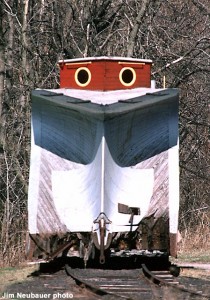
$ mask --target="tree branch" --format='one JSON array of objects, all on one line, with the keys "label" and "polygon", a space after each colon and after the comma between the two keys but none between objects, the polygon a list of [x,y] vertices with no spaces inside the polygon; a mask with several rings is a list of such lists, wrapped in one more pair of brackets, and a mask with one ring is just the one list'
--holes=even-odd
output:
[{"label": "tree branch", "polygon": [[197,7],[198,7],[201,12],[205,15],[206,15],[210,16],[210,11],[204,4],[197,0],[192,0],[193,4]]},{"label": "tree branch", "polygon": [[135,43],[139,28],[142,22],[146,12],[148,6],[150,1],[148,0],[143,0],[141,8],[136,19],[136,21],[130,33],[130,35],[127,50],[127,57],[129,57],[133,56]]}]

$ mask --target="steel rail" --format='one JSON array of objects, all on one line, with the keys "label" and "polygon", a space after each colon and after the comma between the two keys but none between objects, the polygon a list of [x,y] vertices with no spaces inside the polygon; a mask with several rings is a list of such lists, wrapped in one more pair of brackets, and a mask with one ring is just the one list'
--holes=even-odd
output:
[{"label": "steel rail", "polygon": [[[105,270],[111,273],[107,274],[101,276],[100,270],[99,269],[95,276],[83,279],[84,275],[76,270],[71,268],[69,265],[66,265],[66,270],[67,274],[71,276],[75,281],[79,285],[84,287],[90,290],[95,294],[103,296],[104,295],[111,295],[116,297],[120,299],[129,300],[135,300],[137,296],[141,295],[144,299],[148,295],[151,300],[153,296],[153,292],[149,283],[146,279],[141,270],[134,271],[133,269],[129,270]],[[133,272],[136,272],[134,277]],[[155,287],[159,288],[158,285]]]},{"label": "steel rail", "polygon": [[91,283],[86,280],[82,279],[80,276],[76,275],[74,269],[72,269],[68,264],[67,266],[66,264],[65,269],[68,275],[72,277],[78,285],[82,286],[89,289],[90,290],[95,294],[102,296],[107,295],[111,295],[115,296],[120,297],[123,299],[129,300],[133,300],[129,297],[124,297],[126,296],[116,294],[112,292],[108,291],[105,289]]},{"label": "steel rail", "polygon": [[[170,286],[171,287],[187,293],[205,298],[210,299],[210,294],[204,294],[201,292],[195,291],[186,287],[182,286],[179,282],[174,280],[174,277],[169,275],[170,273],[170,271],[160,271],[154,272],[156,271],[151,271],[147,268],[145,264],[142,264],[142,269],[145,276],[154,283],[160,285]],[[172,277],[171,278],[171,279],[168,278]]]},{"label": "steel rail", "polygon": [[[96,295],[104,296],[105,295],[111,295],[116,297],[120,299],[129,300],[135,300],[137,295],[145,298],[151,295],[152,300],[153,292],[151,283],[157,288],[159,293],[161,293],[160,287],[165,286],[179,290],[181,292],[202,297],[205,298],[210,299],[210,295],[202,294],[202,292],[198,292],[188,288],[181,285],[174,276],[170,274],[170,270],[154,271],[150,271],[145,264],[142,264],[142,269],[121,270],[102,270],[98,269],[94,270],[96,272],[91,275],[91,269],[73,269],[68,265],[66,265],[66,270],[67,274],[73,278],[77,284],[90,290]],[[108,271],[106,272],[103,274],[104,271]]]}]

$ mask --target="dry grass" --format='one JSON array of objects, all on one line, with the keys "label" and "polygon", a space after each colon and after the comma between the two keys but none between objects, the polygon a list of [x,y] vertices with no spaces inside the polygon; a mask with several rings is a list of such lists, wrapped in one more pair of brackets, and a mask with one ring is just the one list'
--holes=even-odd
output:
[{"label": "dry grass", "polygon": [[[11,285],[15,283],[20,283],[26,280],[32,280],[27,277],[34,271],[38,270],[38,265],[34,265],[32,266],[24,266],[16,268],[11,267],[5,268],[0,268],[0,295]],[[194,278],[195,280],[200,279],[201,281],[195,284],[192,282],[194,286],[201,286],[205,293],[210,293],[208,287],[203,288],[203,282],[210,283],[210,270],[188,269],[183,268],[180,275],[179,280],[188,286],[191,282],[189,282],[189,278]],[[167,287],[165,287],[163,291],[163,299],[166,300],[170,299],[171,300],[186,300],[190,299],[188,293],[184,299],[177,296],[177,291],[172,289],[172,290]],[[194,256],[190,256],[198,263],[200,256],[196,257]],[[185,258],[183,256],[178,260],[183,262]],[[201,296],[200,300],[203,298]]]},{"label": "dry grass", "polygon": [[[179,246],[178,259],[172,259],[172,262],[178,265],[191,266],[191,268],[182,267],[179,279],[183,284],[193,288],[194,289],[202,290],[206,294],[210,295],[210,226],[208,218],[204,218],[200,224],[195,227],[190,229],[186,229],[181,233],[182,237],[182,240]],[[200,299],[205,299],[201,297]],[[190,299],[189,297],[185,299]]]},{"label": "dry grass", "polygon": [[[209,223],[206,218],[205,222],[201,223],[194,229],[186,229],[181,232],[182,240],[179,246],[178,259],[172,261],[177,264],[182,263],[196,263],[209,264],[210,268],[210,228]],[[6,288],[14,283],[21,282],[25,281],[29,275],[33,272],[38,269],[38,266],[32,266],[20,265],[17,267],[8,267],[0,268],[0,296]],[[210,270],[190,269],[183,268],[181,271],[180,278],[183,278],[183,280],[187,280],[189,278],[194,278],[200,280],[206,281],[210,285]],[[174,295],[170,294],[170,298],[167,298],[168,292],[169,291],[165,290],[166,295],[165,299],[177,299]]]},{"label": "dry grass", "polygon": [[206,250],[204,249],[196,250],[198,249],[193,250],[193,249],[190,251],[180,251],[178,254],[178,260],[176,261],[187,262],[192,262],[205,263],[209,263],[210,265],[210,249]]},{"label": "dry grass", "polygon": [[173,262],[178,264],[183,262],[188,263],[194,263],[209,264],[210,267],[210,225],[208,220],[208,223],[202,222],[194,228],[188,229],[183,230],[181,233],[182,239],[179,245],[178,258],[179,259],[173,260]]},{"label": "dry grass", "polygon": [[210,270],[196,269],[189,269],[183,268],[180,275],[183,277],[187,277],[201,279],[208,280],[210,283]]},{"label": "dry grass", "polygon": [[200,213],[194,216],[194,219],[192,219],[190,224],[186,225],[185,226],[181,233],[182,239],[182,240],[179,246],[179,255],[188,260],[194,257],[198,259],[198,260],[205,261],[210,260],[210,212],[205,212],[207,213]]},{"label": "dry grass", "polygon": [[33,266],[26,266],[15,268],[14,267],[0,268],[0,294],[4,291],[6,287],[14,283],[16,283],[24,281],[30,274],[36,270],[37,270],[37,266]]}]

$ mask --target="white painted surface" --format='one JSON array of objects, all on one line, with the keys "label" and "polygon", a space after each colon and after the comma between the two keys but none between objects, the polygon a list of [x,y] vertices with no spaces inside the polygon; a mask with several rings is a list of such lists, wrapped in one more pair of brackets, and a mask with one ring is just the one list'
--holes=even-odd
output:
[{"label": "white painted surface", "polygon": [[[159,216],[167,210],[169,205],[170,233],[177,233],[179,200],[178,155],[178,145],[169,149],[169,158],[164,156],[164,166],[169,169],[169,195],[165,196],[166,201],[159,197],[167,180],[164,176],[164,183],[156,173],[156,186],[154,182],[154,170],[161,161],[153,156],[146,161],[152,160],[147,164],[151,167],[146,168],[144,162],[124,168],[115,162],[126,152],[127,156],[140,154],[149,151],[153,152],[163,141],[171,147],[177,135],[177,117],[167,120],[168,113],[167,109],[162,113],[161,109],[144,109],[142,115],[140,110],[129,117],[118,121],[116,115],[114,122],[107,126],[109,141],[109,147],[103,133],[104,128],[101,120],[92,122],[91,118],[84,119],[84,123],[80,122],[80,113],[56,107],[52,109],[52,115],[48,116],[48,106],[42,108],[38,106],[32,130],[32,142],[29,189],[29,233],[39,233],[38,224],[41,232],[55,233],[60,224],[71,231],[89,231],[98,227],[92,223],[101,212],[105,212],[107,216],[112,222],[108,227],[110,231],[130,231],[129,215],[118,213],[118,202],[130,206],[139,207],[141,212],[140,216],[134,216],[134,224],[136,224],[151,211],[151,205],[155,205]],[[65,93],[69,96],[91,101],[103,105],[117,102],[119,100],[133,98],[152,92],[152,89],[139,89],[124,91],[98,92],[58,89],[60,90],[49,90],[52,92]],[[51,153],[51,149],[44,149],[46,140],[51,144],[53,150],[59,148],[59,152]],[[70,148],[77,154],[74,161],[68,158]],[[86,158],[87,164],[78,163],[75,159]],[[57,225],[53,226],[54,212],[57,216]],[[159,123],[161,130],[160,134],[155,129]],[[40,146],[35,144],[34,134]],[[119,161],[123,164],[127,157]],[[118,151],[117,147],[121,147],[122,151]],[[150,120],[151,112],[154,117]],[[94,153],[92,162],[91,153]],[[48,120],[44,124],[44,119]],[[48,173],[43,174],[43,170]],[[165,206],[161,208],[163,202]],[[167,123],[172,120],[171,124]]]},{"label": "white painted surface", "polygon": [[155,93],[163,90],[164,89],[146,88],[139,88],[123,90],[108,91],[104,92],[100,91],[92,91],[86,90],[70,89],[63,88],[59,89],[52,89],[47,91],[58,93],[62,93],[67,96],[73,97],[84,100],[89,100],[94,103],[106,105],[106,104],[110,104],[118,102],[120,100],[126,100],[137,97],[145,95],[147,93]]},{"label": "white painted surface", "polygon": [[106,144],[106,148],[105,173],[105,212],[110,220],[113,222],[111,226],[113,231],[122,231],[127,229],[125,228],[119,228],[119,226],[126,225],[126,226],[130,225],[129,221],[130,215],[118,213],[118,203],[124,204],[130,207],[136,207],[140,208],[140,215],[134,217],[134,224],[137,224],[146,214],[148,210],[150,201],[153,193],[154,177],[154,173],[153,169],[136,169],[134,165],[134,167],[121,167],[116,164],[113,159]]},{"label": "white painted surface", "polygon": [[[28,221],[29,232],[32,233],[38,233],[37,224],[38,202],[39,200],[39,185],[41,174],[40,175],[41,154],[41,149],[39,146],[35,145],[34,138],[34,131],[33,124],[31,124],[31,152],[30,169],[29,178],[30,176],[30,181],[28,191],[28,212],[29,216]],[[40,130],[40,127],[38,123],[37,125],[37,129],[35,130]]]},{"label": "white painted surface", "polygon": [[174,233],[174,234],[178,232],[178,224],[179,204],[179,149],[178,145],[173,147],[168,150],[169,160],[168,164],[169,166],[169,225],[170,233]]},{"label": "white painted surface", "polygon": [[76,164],[76,168],[68,171],[52,171],[52,185],[53,199],[56,210],[60,218],[61,222],[65,224],[70,231],[92,231],[93,222],[97,217],[101,210],[101,167],[102,163],[101,158],[101,144],[94,160],[91,164],[86,165]]},{"label": "white painted surface", "polygon": [[113,56],[115,57],[109,56],[110,57],[104,56],[98,56],[94,57],[90,57],[80,58],[71,59],[59,60],[59,63],[73,63],[82,62],[93,61],[106,60],[117,61],[121,62],[124,61],[128,62],[145,63],[152,63],[152,60],[146,59],[140,59],[128,57],[121,57]]},{"label": "white painted surface", "polygon": [[[102,136],[102,140],[101,145],[102,143],[101,150],[101,189],[100,187],[101,191],[100,197],[101,201],[101,208],[99,213],[102,212],[104,212],[105,200],[104,194],[105,188],[105,138],[106,137]],[[97,174],[94,175],[97,176]]]},{"label": "white painted surface", "polygon": [[52,188],[54,204],[61,221],[65,224],[70,231],[91,231],[94,225],[93,222],[101,212],[104,212],[108,218],[113,223],[108,227],[113,231],[128,231],[130,215],[118,213],[118,203],[126,204],[130,207],[139,207],[141,214],[134,217],[134,223],[139,222],[146,215],[153,192],[154,176],[153,169],[137,169],[130,167],[121,168],[113,161],[103,136],[102,141],[95,158],[91,164],[85,165],[81,165],[77,164],[77,168],[69,171],[52,171]]}]

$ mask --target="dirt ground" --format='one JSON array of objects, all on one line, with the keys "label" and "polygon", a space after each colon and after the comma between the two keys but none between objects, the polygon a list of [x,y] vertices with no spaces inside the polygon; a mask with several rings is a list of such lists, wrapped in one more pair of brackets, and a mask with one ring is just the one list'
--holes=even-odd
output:
[{"label": "dirt ground", "polygon": [[[103,299],[91,296],[90,296],[88,292],[75,284],[74,280],[67,276],[64,270],[61,270],[52,274],[40,274],[38,266],[24,266],[17,268],[8,268],[0,269],[0,299],[73,299],[89,300],[98,299]],[[202,291],[202,293],[210,295],[210,264],[190,263],[185,263],[181,262],[181,273],[179,277],[179,282],[184,285],[193,289]],[[189,295],[186,295],[186,300],[189,299]],[[190,264],[190,268],[186,267]],[[204,298],[200,297],[199,300]],[[176,299],[173,295],[174,300]]]}]

